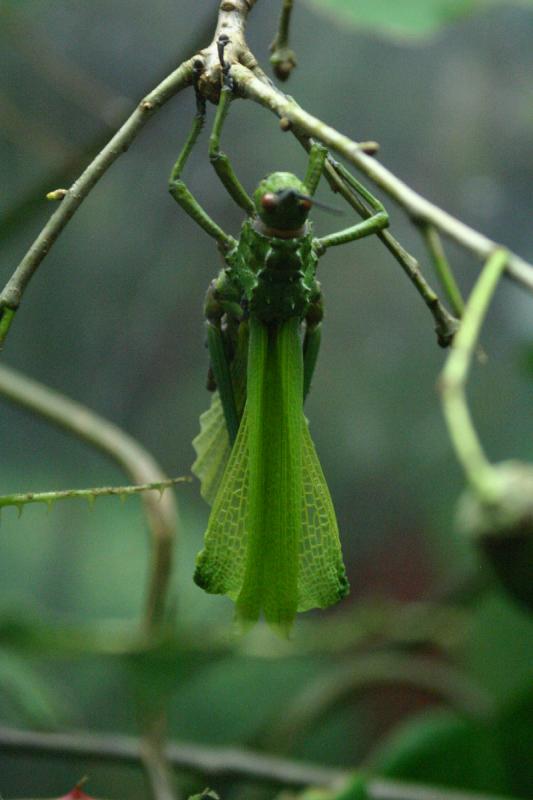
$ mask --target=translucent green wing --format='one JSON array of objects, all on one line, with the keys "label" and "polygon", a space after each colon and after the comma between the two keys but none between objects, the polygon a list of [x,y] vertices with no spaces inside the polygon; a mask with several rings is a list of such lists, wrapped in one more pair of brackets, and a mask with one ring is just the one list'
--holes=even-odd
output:
[{"label": "translucent green wing", "polygon": [[212,509],[206,534],[204,549],[197,555],[197,563],[194,579],[199,586],[209,593],[228,594],[232,599],[236,600],[243,582],[246,559],[247,543],[246,520],[249,477],[248,462],[249,458],[248,427],[248,415],[245,407],[238,434],[221,481]]},{"label": "translucent green wing", "polygon": [[349,591],[349,585],[344,566],[336,518],[329,490],[306,423],[302,424],[302,457],[303,485],[302,508],[302,531],[299,550],[298,593],[298,611],[303,612],[317,607],[325,608],[341,600]]},{"label": "translucent green wing", "polygon": [[[348,588],[333,505],[307,426],[302,407],[303,364],[297,319],[292,319],[273,330],[254,320],[251,324],[248,376],[248,397],[238,434],[213,505],[205,538],[205,545],[198,557],[194,581],[208,592],[229,595],[236,603],[237,618],[244,627],[254,623],[262,611],[267,622],[283,635],[288,634],[296,612],[332,605],[348,593]],[[205,425],[206,453],[215,449],[209,442],[209,425]],[[212,413],[211,436],[215,428],[215,409]],[[217,419],[224,421],[220,407]]]},{"label": "translucent green wing", "polygon": [[193,474],[200,480],[202,497],[212,506],[230,456],[231,448],[221,401],[218,392],[213,392],[210,408],[200,415],[200,431],[192,443],[197,456],[191,468]]},{"label": "translucent green wing", "polygon": [[[222,403],[217,390],[212,396],[210,408],[200,416],[200,431],[192,443],[197,456],[191,468],[194,475],[200,480],[202,497],[211,505],[213,504],[223,476],[231,451],[231,446],[226,426]],[[244,322],[239,325],[236,337],[235,352],[230,368],[238,414],[242,415],[246,398],[246,378],[248,335],[248,324]]]}]

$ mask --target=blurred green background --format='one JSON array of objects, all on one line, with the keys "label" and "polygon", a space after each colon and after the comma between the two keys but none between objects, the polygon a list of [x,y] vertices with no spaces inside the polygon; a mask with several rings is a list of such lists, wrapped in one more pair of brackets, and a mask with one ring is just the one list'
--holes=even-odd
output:
[{"label": "blurred green background", "polygon": [[[90,635],[132,629],[142,610],[149,547],[139,501],[100,500],[90,512],[82,501],[26,509],[20,520],[14,510],[3,511],[0,533],[0,719],[12,725],[137,733],[139,700],[169,690],[170,735],[176,738],[217,745],[240,744],[348,768],[364,764],[387,775],[522,797],[532,796],[533,622],[499,588],[486,565],[454,531],[454,510],[463,482],[446,435],[435,385],[445,354],[438,348],[427,309],[380,242],[372,239],[337,249],[322,260],[320,273],[326,304],[323,346],[306,412],[337,511],[352,593],[337,609],[298,619],[292,643],[279,642],[261,628],[240,641],[231,637],[231,601],[204,595],[191,578],[208,515],[196,484],[177,487],[181,518],[172,589],[177,616],[175,640],[157,658],[98,654]],[[208,403],[202,306],[205,289],[221,264],[215,248],[166,193],[167,178],[195,111],[190,90],[167,104],[92,192],[43,263],[25,297],[2,356],[6,363],[86,404],[140,439],[171,475],[189,474],[199,415]],[[382,162],[414,188],[471,225],[532,260],[533,11],[525,5],[495,7],[451,24],[429,39],[412,41],[353,28],[302,3],[294,13],[293,42],[300,63],[287,88],[303,107],[357,140],[378,139]],[[216,0],[113,0],[0,2],[0,279],[3,284],[51,212],[45,192],[69,183],[147,91],[184,58],[211,40]],[[481,337],[489,362],[475,367],[469,393],[475,418],[491,459],[532,459],[533,302],[525,292],[504,281]],[[101,455],[1,400],[1,493],[124,483],[124,476]],[[93,795],[143,797],[144,787],[137,769],[21,756],[0,750],[0,791],[3,797],[61,795],[88,771]],[[306,155],[268,112],[249,103],[234,103],[222,142],[248,191],[266,173],[279,168],[303,174]],[[205,136],[188,164],[186,178],[202,204],[226,231],[237,234],[241,217],[214,178]],[[258,3],[249,20],[248,43],[266,66],[279,3]],[[418,234],[390,201],[392,232],[428,266]],[[452,245],[448,250],[464,292],[470,289],[479,265]],[[272,796],[273,789],[214,782],[224,797]],[[315,212],[319,234],[340,226],[337,219]],[[184,777],[184,788],[199,791],[206,780]],[[74,641],[72,631],[86,632],[85,648]],[[323,184],[319,199],[339,204]]]}]

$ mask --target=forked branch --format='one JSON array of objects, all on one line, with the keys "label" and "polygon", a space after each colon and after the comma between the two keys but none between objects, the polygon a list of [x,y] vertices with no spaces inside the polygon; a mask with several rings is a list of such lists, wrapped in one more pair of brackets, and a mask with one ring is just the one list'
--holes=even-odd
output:
[{"label": "forked branch", "polygon": [[[263,72],[245,40],[245,28],[248,16],[258,0],[221,0],[214,37],[210,45],[182,64],[141,101],[131,116],[64,195],[61,204],[47,223],[18,266],[0,294],[0,349],[4,341],[29,281],[63,229],[89,192],[120,154],[125,151],[151,116],[175,94],[193,82],[196,76],[199,90],[207,98],[218,103],[221,82],[218,40],[222,34],[229,40],[224,53],[238,91],[242,96],[264,105],[304,134],[320,141],[354,165],[401,206],[416,224],[430,226],[457,242],[484,261],[498,244],[428,201],[408,186],[367,153],[364,147],[307,112],[273,85]],[[436,310],[443,343],[448,337],[450,322],[440,310],[440,304],[423,279],[415,261],[387,232],[380,237],[400,263],[428,304]],[[533,291],[533,266],[510,252],[506,270],[514,280]],[[288,20],[292,3],[285,2],[281,21]]]}]

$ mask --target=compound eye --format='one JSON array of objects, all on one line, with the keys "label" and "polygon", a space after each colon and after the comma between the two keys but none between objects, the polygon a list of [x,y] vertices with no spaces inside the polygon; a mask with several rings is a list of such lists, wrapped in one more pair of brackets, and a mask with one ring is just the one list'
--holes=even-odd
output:
[{"label": "compound eye", "polygon": [[261,205],[265,210],[269,211],[273,210],[277,207],[279,203],[279,199],[274,193],[268,192],[261,197]]},{"label": "compound eye", "polygon": [[303,198],[299,200],[299,206],[307,211],[311,210],[312,205],[312,201],[307,198]]}]

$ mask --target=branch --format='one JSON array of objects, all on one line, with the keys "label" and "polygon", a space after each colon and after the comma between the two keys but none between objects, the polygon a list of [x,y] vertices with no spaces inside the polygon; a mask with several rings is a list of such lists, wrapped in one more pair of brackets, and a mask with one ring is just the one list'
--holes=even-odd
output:
[{"label": "branch", "polygon": [[145,771],[147,780],[151,789],[154,800],[176,800],[176,790],[173,772],[170,762],[166,755],[162,728],[164,728],[165,720],[162,716],[147,730],[139,745],[140,755]]},{"label": "branch", "polygon": [[474,427],[466,399],[465,385],[473,354],[481,327],[492,297],[505,268],[508,256],[507,251],[501,249],[495,251],[488,260],[475,285],[468,300],[462,322],[454,341],[453,347],[441,375],[440,384],[444,412],[450,437],[457,455],[471,485],[475,487],[480,495],[489,501],[494,499],[494,471],[485,454]]},{"label": "branch", "polygon": [[229,39],[224,51],[224,58],[227,63],[242,65],[259,79],[264,81],[268,80],[248,46],[245,39],[245,29],[248,16],[257,0],[222,0],[219,7],[217,24],[211,44],[206,48],[200,51],[194,59],[194,65],[199,75],[198,87],[203,96],[215,103],[219,100],[221,84],[221,69],[217,43],[221,35]]},{"label": "branch", "polygon": [[286,706],[282,720],[272,729],[264,743],[266,747],[272,745],[278,748],[291,748],[297,735],[306,730],[312,730],[327,713],[336,708],[343,707],[361,693],[384,685],[403,686],[433,695],[461,713],[475,717],[485,717],[493,710],[489,696],[455,667],[431,658],[391,652],[359,655],[340,664],[326,675],[309,681]]},{"label": "branch", "polygon": [[25,504],[42,503],[50,506],[58,500],[71,499],[87,499],[90,505],[99,497],[106,496],[115,496],[124,499],[128,496],[148,491],[157,491],[161,498],[165,490],[179,483],[190,482],[189,477],[179,477],[157,482],[123,486],[113,486],[84,489],[76,489],[42,492],[17,493],[9,495],[0,495],[0,509],[11,506],[17,507],[20,515]]},{"label": "branch", "polygon": [[[135,440],[119,428],[82,405],[4,365],[0,365],[0,395],[70,432],[112,458],[119,465],[135,484],[158,483],[166,480],[166,476],[151,455]],[[146,603],[144,624],[146,633],[153,632],[163,619],[170,573],[177,514],[175,499],[173,493],[167,491],[161,499],[153,491],[141,496],[152,538],[152,559]]]},{"label": "branch", "polygon": [[[0,321],[4,317],[6,309],[16,310],[19,306],[24,292],[33,275],[66,225],[87,195],[106,171],[121,154],[126,151],[131,143],[154,113],[172,97],[192,81],[193,69],[191,61],[186,61],[164,80],[142,100],[128,119],[69,189],[56,210],[37,237],[0,294]],[[1,328],[0,349],[7,332]]]},{"label": "branch", "polygon": [[[315,786],[331,789],[342,787],[343,783],[353,777],[353,772],[344,769],[320,766],[236,748],[217,748],[185,743],[169,743],[165,749],[167,759],[175,767],[205,776],[265,783],[297,788],[308,786]],[[135,738],[121,735],[104,735],[77,733],[48,733],[19,730],[7,727],[0,727],[0,744],[3,749],[19,753],[116,762],[138,763],[141,756],[140,742]],[[365,790],[371,800],[505,800],[499,797],[412,784],[401,781],[369,777],[365,782]]]},{"label": "branch", "polygon": [[292,71],[297,65],[296,57],[294,52],[289,46],[289,35],[290,21],[293,8],[293,0],[283,0],[283,4],[278,26],[278,31],[275,38],[270,47],[271,55],[270,61],[273,66],[274,72],[278,79],[284,81],[288,79]]},{"label": "branch", "polygon": [[[293,100],[240,64],[232,66],[232,74],[240,94],[268,108],[281,118],[285,118],[304,133],[323,142],[328,148],[335,151],[365,174],[379,187],[398,203],[417,224],[430,224],[485,261],[499,245],[419,195],[374,158],[366,154],[360,145],[304,110]],[[506,271],[514,280],[533,291],[533,266],[510,252]]]}]

